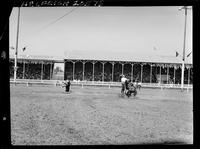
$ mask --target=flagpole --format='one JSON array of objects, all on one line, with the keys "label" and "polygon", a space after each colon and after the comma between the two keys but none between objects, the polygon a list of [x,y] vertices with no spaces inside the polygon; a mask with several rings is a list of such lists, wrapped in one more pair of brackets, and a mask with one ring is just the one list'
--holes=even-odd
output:
[{"label": "flagpole", "polygon": [[17,29],[16,42],[16,46],[15,50],[16,48],[15,55],[15,59],[14,72],[14,81],[16,84],[17,70],[17,63],[18,49],[18,44],[19,30],[19,26],[20,12],[20,7],[18,7],[18,16]]},{"label": "flagpole", "polygon": [[185,51],[186,37],[186,29],[187,15],[187,7],[185,6],[180,9],[183,9],[185,10],[185,18],[184,31],[184,35],[183,50],[182,65],[181,80],[181,91],[183,91],[184,85],[184,75],[185,61]]}]

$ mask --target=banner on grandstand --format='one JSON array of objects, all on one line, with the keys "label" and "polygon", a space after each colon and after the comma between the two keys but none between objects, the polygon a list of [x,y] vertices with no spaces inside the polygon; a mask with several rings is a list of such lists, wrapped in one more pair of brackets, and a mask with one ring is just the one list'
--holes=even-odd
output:
[{"label": "banner on grandstand", "polygon": [[54,66],[53,70],[53,74],[52,79],[57,80],[64,80],[64,63],[55,63]]}]

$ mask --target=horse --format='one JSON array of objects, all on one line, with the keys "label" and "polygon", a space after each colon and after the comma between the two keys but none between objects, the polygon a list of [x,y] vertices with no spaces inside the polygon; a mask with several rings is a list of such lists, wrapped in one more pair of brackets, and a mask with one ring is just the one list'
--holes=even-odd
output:
[{"label": "horse", "polygon": [[131,97],[132,93],[135,97],[137,94],[137,88],[134,84],[129,81],[126,81],[124,85],[125,86],[122,86],[121,94],[122,96],[126,95],[128,98]]},{"label": "horse", "polygon": [[125,95],[129,98],[133,93],[134,97],[137,95],[137,89],[135,88],[127,90],[126,89]]}]

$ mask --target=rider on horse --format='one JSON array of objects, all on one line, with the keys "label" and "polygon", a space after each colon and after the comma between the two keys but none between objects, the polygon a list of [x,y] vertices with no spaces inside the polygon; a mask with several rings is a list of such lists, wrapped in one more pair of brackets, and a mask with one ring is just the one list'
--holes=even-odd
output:
[{"label": "rider on horse", "polygon": [[129,97],[130,97],[132,93],[135,97],[137,93],[137,90],[135,89],[137,89],[135,85],[134,87],[134,84],[129,80],[128,79],[125,83],[126,85],[126,89],[125,94]]},{"label": "rider on horse", "polygon": [[132,95],[130,94],[134,94],[134,97],[137,93],[137,92],[136,88],[133,83],[132,83],[130,79],[127,79],[123,74],[121,80],[122,85],[121,94],[124,95],[124,94],[128,96],[129,97]]},{"label": "rider on horse", "polygon": [[121,82],[122,86],[121,93],[123,94],[125,92],[126,88],[125,84],[126,86],[125,82],[127,81],[127,79],[124,74],[123,76],[122,74]]}]

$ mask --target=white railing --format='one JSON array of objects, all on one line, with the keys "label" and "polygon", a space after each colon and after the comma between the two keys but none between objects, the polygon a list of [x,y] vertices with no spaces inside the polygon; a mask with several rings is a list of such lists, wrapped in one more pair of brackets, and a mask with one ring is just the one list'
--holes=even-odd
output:
[{"label": "white railing", "polygon": [[[14,82],[14,79],[10,79],[10,83],[13,84],[27,84],[27,86],[31,85],[32,84],[51,85],[60,86],[64,80],[43,80],[25,79],[16,79],[16,82]],[[83,87],[86,86],[106,86],[110,88],[111,87],[121,87],[121,83],[119,82],[110,82],[92,81],[71,81],[71,84],[74,85],[78,85]],[[181,85],[179,84],[168,84],[150,83],[143,83],[141,84],[143,88],[162,88],[160,89],[169,88],[181,88]],[[186,84],[184,85],[184,89],[192,89],[193,87],[193,85],[191,83],[190,85]]]}]

